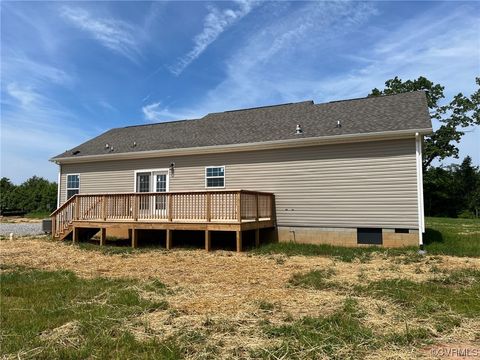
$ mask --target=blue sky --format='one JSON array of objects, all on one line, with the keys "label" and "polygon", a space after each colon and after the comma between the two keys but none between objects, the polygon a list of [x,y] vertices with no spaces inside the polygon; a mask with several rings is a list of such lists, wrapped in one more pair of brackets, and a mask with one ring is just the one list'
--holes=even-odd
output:
[{"label": "blue sky", "polygon": [[[445,86],[447,98],[459,92],[469,94],[475,89],[474,78],[480,74],[480,3],[474,2],[190,2],[3,2],[1,6],[1,174],[18,183],[35,174],[56,181],[57,166],[48,162],[49,158],[113,127],[198,117],[214,111],[306,100],[318,102],[365,96],[375,87],[381,88],[386,80],[398,75],[403,79],[425,76]],[[479,127],[470,129],[460,145],[461,157],[471,155],[476,164],[480,164]]]}]

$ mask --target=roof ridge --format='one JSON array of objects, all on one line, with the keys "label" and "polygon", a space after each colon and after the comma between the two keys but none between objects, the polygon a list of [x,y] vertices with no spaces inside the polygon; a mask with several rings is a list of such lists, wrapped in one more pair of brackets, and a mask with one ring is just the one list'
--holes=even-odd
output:
[{"label": "roof ridge", "polygon": [[370,99],[374,99],[387,97],[394,96],[403,95],[413,93],[422,92],[426,92],[426,90],[420,90],[422,89],[418,90],[404,92],[392,94],[385,94],[373,96],[368,95],[364,97],[353,98],[349,99],[335,100],[327,102],[316,104],[317,105],[322,105],[326,104],[343,102],[354,101]]},{"label": "roof ridge", "polygon": [[115,129],[120,129],[136,127],[150,126],[154,125],[158,125],[168,123],[174,123],[190,121],[195,120],[199,120],[202,118],[194,118],[190,119],[172,120],[167,120],[154,123],[141,124],[124,126],[124,127],[117,128]]},{"label": "roof ridge", "polygon": [[227,110],[222,112],[215,112],[207,114],[206,116],[219,114],[235,112],[253,110],[267,108],[283,106],[298,104],[309,103],[314,104],[314,100],[305,100],[307,101],[293,102],[279,104],[269,105],[255,107],[238,109],[231,110]]}]

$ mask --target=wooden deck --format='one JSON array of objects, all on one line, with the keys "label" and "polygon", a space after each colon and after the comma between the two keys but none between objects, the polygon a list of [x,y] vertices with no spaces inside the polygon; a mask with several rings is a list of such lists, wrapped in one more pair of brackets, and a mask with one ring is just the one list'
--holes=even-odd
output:
[{"label": "wooden deck", "polygon": [[[255,230],[255,241],[258,246],[260,228],[275,228],[275,199],[272,193],[241,190],[221,191],[147,193],[78,194],[72,197],[52,214],[52,234],[54,239],[62,240],[72,233],[74,241],[78,241],[81,234],[91,234],[96,229],[101,231],[100,245],[105,244],[106,228],[128,229],[131,235],[132,248],[138,245],[138,229],[166,230],[166,249],[172,248],[172,230],[200,230],[205,231],[205,247],[207,251],[211,248],[210,231],[236,231],[236,242],[237,252],[242,250],[242,231],[249,230]],[[93,229],[89,233],[86,229]]]}]

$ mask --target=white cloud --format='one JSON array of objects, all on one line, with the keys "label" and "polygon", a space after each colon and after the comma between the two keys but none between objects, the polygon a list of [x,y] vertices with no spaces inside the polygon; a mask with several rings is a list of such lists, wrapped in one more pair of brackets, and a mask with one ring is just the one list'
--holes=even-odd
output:
[{"label": "white cloud", "polygon": [[182,111],[170,111],[168,107],[162,107],[161,102],[155,102],[150,104],[149,104],[142,107],[142,111],[146,120],[150,122],[156,122],[176,120],[181,120],[198,118],[203,115],[188,110]]},{"label": "white cloud", "polygon": [[100,100],[99,103],[100,106],[107,110],[115,112],[118,112],[118,109],[111,104],[105,100]]},{"label": "white cloud", "polygon": [[132,61],[137,62],[140,54],[138,47],[137,41],[134,35],[136,31],[134,27],[127,23],[116,19],[96,18],[86,10],[81,8],[76,8],[68,6],[64,6],[61,11],[62,16],[78,28],[88,33],[104,46],[126,57]]},{"label": "white cloud", "polygon": [[37,103],[40,99],[40,95],[34,91],[31,87],[22,87],[16,83],[11,83],[7,85],[7,92],[11,97],[20,102],[21,106],[26,107],[33,103]]},{"label": "white cloud", "polygon": [[209,11],[204,19],[203,28],[201,32],[193,38],[194,46],[188,53],[179,59],[177,63],[169,67],[169,70],[174,74],[178,76],[196,59],[226,30],[249,13],[255,5],[253,2],[246,0],[241,1],[237,1],[238,8],[234,9],[227,8],[222,10],[214,6],[209,6]]}]

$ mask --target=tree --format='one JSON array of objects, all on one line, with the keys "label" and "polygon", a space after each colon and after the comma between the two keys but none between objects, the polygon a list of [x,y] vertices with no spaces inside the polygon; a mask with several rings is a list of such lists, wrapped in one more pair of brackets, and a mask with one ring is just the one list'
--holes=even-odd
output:
[{"label": "tree", "polygon": [[36,176],[33,176],[20,185],[17,189],[16,200],[18,207],[29,212],[38,211],[51,211],[56,208],[57,187],[55,183],[51,183],[47,180]]},{"label": "tree", "polygon": [[3,176],[0,180],[0,210],[7,209],[12,209],[12,194],[15,188],[15,186],[8,178],[4,177]]},{"label": "tree", "polygon": [[49,212],[54,210],[56,206],[57,190],[57,184],[36,176],[33,176],[17,187],[7,178],[0,179],[0,209],[5,210],[23,210],[29,212]]},{"label": "tree", "polygon": [[479,87],[470,97],[465,96],[461,93],[457,94],[448,104],[441,106],[438,104],[444,97],[444,87],[439,84],[435,84],[421,75],[418,79],[403,81],[396,77],[385,82],[385,89],[381,90],[374,88],[368,96],[374,96],[387,95],[422,90],[426,91],[427,101],[431,118],[439,121],[441,125],[432,135],[426,136],[425,141],[423,165],[424,171],[430,166],[433,160],[437,158],[441,160],[450,157],[458,158],[458,147],[454,144],[459,142],[464,133],[461,129],[473,125],[480,125],[480,77],[475,79],[476,83]]},{"label": "tree", "polygon": [[468,155],[459,166],[455,164],[443,167],[429,167],[424,174],[424,189],[425,211],[428,216],[469,217],[478,217],[480,209],[480,168],[472,165],[472,160]]},{"label": "tree", "polygon": [[480,174],[479,167],[472,166],[472,160],[468,155],[460,165],[455,167],[455,172],[454,174],[456,186],[454,190],[457,194],[457,200],[462,210],[470,212],[473,214],[478,215],[479,204],[478,199],[479,201],[478,195],[480,191]]}]

